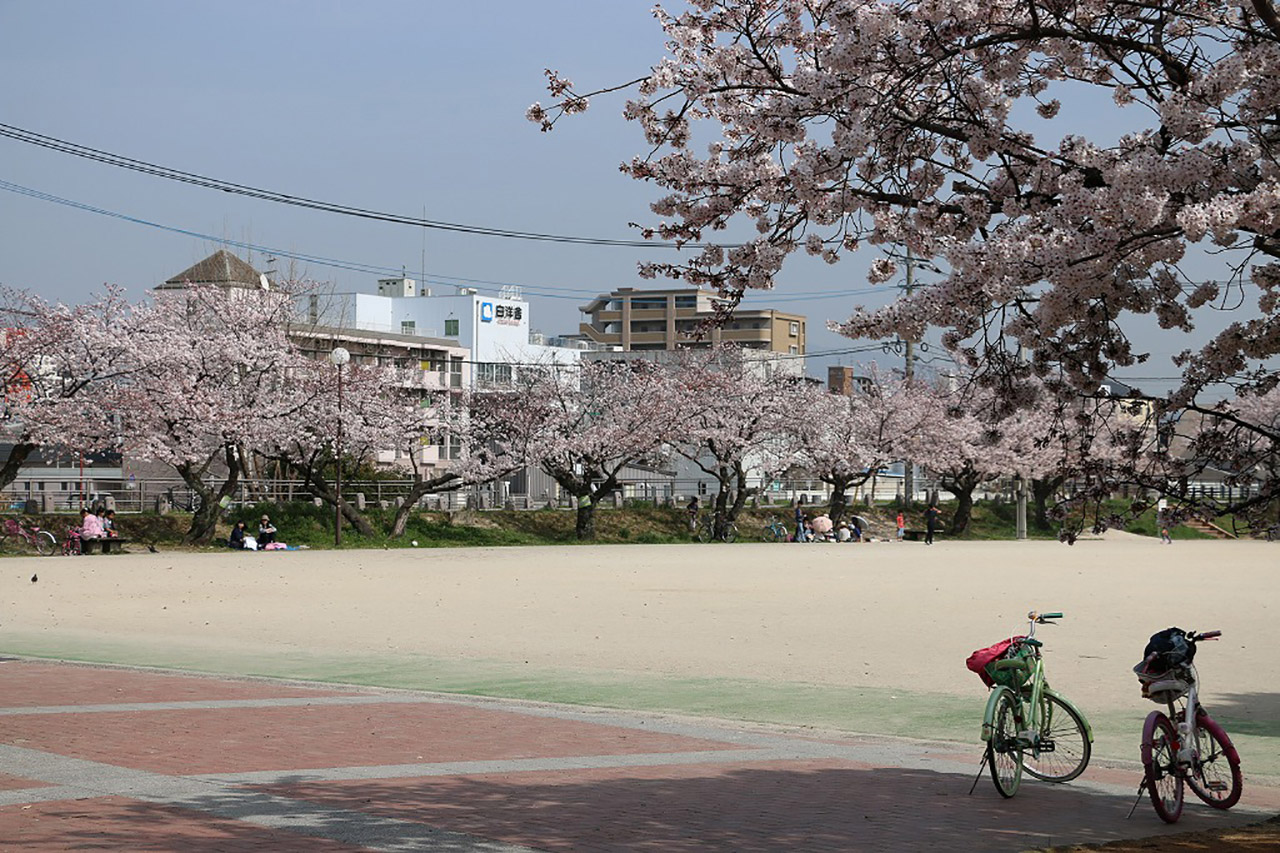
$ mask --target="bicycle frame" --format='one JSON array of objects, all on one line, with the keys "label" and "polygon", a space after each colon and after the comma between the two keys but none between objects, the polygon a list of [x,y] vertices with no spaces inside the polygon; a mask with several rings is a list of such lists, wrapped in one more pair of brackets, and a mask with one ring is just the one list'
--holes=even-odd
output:
[{"label": "bicycle frame", "polygon": [[[1093,743],[1094,738],[1091,726],[1087,718],[1067,697],[1049,687],[1045,679],[1044,662],[1037,648],[1030,676],[1020,689],[997,684],[992,688],[984,712],[982,728],[982,741],[989,742],[992,736],[995,716],[1002,695],[1008,692],[1014,700],[1022,728],[1019,732],[1019,741],[1026,740],[1025,746],[1029,747],[1038,755],[1039,733],[1044,721],[1041,716],[1041,711],[1045,706],[1045,699],[1050,696],[1077,714],[1083,724],[1089,743]],[[1036,620],[1032,618],[1027,635],[1022,642],[1034,641]]]}]

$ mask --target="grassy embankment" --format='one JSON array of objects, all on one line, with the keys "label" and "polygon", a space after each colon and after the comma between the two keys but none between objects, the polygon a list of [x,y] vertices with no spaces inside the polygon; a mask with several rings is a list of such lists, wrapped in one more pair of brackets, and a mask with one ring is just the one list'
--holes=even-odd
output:
[{"label": "grassy embankment", "polygon": [[[544,509],[525,511],[492,510],[421,513],[410,519],[405,535],[395,540],[382,533],[365,537],[348,527],[343,532],[343,548],[458,547],[575,544],[573,511]],[[596,513],[596,544],[669,544],[689,541],[684,510],[640,504],[620,509],[602,508]],[[219,542],[224,541],[230,524],[242,519],[252,532],[262,514],[269,514],[280,531],[280,539],[291,545],[319,548],[333,548],[333,515],[331,509],[300,503],[273,505],[249,505],[229,511],[219,526]],[[179,546],[190,516],[173,513],[165,515],[145,514],[118,516],[117,527],[135,543],[169,548]],[[982,501],[975,504],[972,522],[963,539],[996,540],[1015,538],[1015,506],[1007,502]],[[756,541],[772,516],[791,528],[793,511],[788,505],[745,511],[738,521],[739,541]],[[856,512],[871,522],[870,534],[878,538],[893,537],[896,507],[886,503],[873,508],[857,507]],[[1140,535],[1157,536],[1153,509],[1147,511],[1125,528]],[[33,522],[56,532],[60,539],[72,516],[28,517]],[[386,530],[390,527],[391,511],[373,509],[367,513],[376,530]],[[923,529],[923,504],[906,512],[908,529]],[[1057,529],[1041,530],[1030,524],[1029,536],[1034,539],[1057,539]],[[1180,526],[1172,531],[1173,538],[1204,538],[1203,533]],[[941,507],[944,519],[949,519],[954,506],[944,502]]]}]

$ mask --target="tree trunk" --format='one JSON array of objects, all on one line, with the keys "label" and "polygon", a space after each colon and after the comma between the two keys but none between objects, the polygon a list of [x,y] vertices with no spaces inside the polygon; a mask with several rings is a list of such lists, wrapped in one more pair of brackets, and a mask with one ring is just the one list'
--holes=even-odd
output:
[{"label": "tree trunk", "polygon": [[[313,465],[305,465],[292,460],[285,460],[287,464],[297,472],[307,484],[308,488],[331,508],[337,503],[337,496],[333,487],[319,473],[318,469]],[[362,535],[368,537],[376,537],[377,532],[367,518],[345,499],[341,501],[341,515]]]},{"label": "tree trunk", "polygon": [[390,538],[397,538],[403,535],[407,525],[407,521],[419,501],[427,495],[455,490],[461,486],[460,477],[452,472],[426,480],[416,480],[405,498],[403,503],[397,510],[394,517],[390,534]]},{"label": "tree trunk", "polygon": [[239,482],[240,468],[233,446],[223,447],[224,460],[228,469],[227,477],[217,489],[211,488],[202,478],[212,459],[199,466],[187,463],[177,466],[178,472],[192,492],[200,496],[201,504],[193,514],[190,526],[182,541],[185,545],[206,544],[212,540],[220,513],[222,500],[233,494]]},{"label": "tree trunk", "polygon": [[1032,490],[1034,505],[1034,523],[1038,529],[1048,530],[1051,526],[1047,517],[1047,505],[1049,500],[1066,479],[1060,476],[1047,479],[1032,479]]},{"label": "tree trunk", "polygon": [[949,488],[955,495],[957,499],[957,507],[953,516],[948,533],[954,536],[962,536],[967,530],[971,521],[973,505],[973,486],[966,487]]},{"label": "tree trunk", "polygon": [[28,442],[19,441],[13,445],[9,456],[0,470],[0,490],[4,489],[16,479],[19,471],[31,453],[36,449],[36,445]]},{"label": "tree trunk", "polygon": [[595,539],[595,519],[596,501],[588,494],[585,501],[579,496],[576,512],[575,531],[576,538],[580,541]]},{"label": "tree trunk", "polygon": [[846,490],[848,485],[848,480],[839,476],[823,480],[833,487],[828,510],[828,514],[832,521],[834,526],[838,526],[842,520],[847,506]]}]

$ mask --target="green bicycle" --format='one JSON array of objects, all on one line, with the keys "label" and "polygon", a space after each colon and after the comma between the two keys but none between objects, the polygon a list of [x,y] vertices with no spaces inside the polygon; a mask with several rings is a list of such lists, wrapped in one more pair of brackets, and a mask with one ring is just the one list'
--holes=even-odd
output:
[{"label": "green bicycle", "polygon": [[983,719],[982,738],[987,745],[972,792],[985,767],[989,767],[993,783],[1003,798],[1013,797],[1020,787],[1023,771],[1040,780],[1061,783],[1077,778],[1087,766],[1091,756],[1092,730],[1084,716],[1065,696],[1048,686],[1041,650],[1044,643],[1034,638],[1036,625],[1055,624],[1052,620],[1062,618],[1062,613],[1038,613],[1034,611],[1027,614],[1030,624],[1027,636],[1016,636],[974,654],[968,663],[991,688]]}]

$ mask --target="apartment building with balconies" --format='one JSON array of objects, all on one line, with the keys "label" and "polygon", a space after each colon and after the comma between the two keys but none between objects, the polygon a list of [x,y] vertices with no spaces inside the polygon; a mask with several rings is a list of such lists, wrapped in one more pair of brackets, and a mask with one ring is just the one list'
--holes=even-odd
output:
[{"label": "apartment building with balconies", "polygon": [[684,287],[665,290],[644,290],[624,287],[607,294],[601,294],[579,310],[589,318],[579,326],[581,337],[605,347],[617,347],[624,351],[665,350],[713,347],[729,343],[745,349],[801,356],[806,352],[806,317],[773,309],[736,308],[728,321],[722,324],[712,323],[720,297],[711,292]]}]

